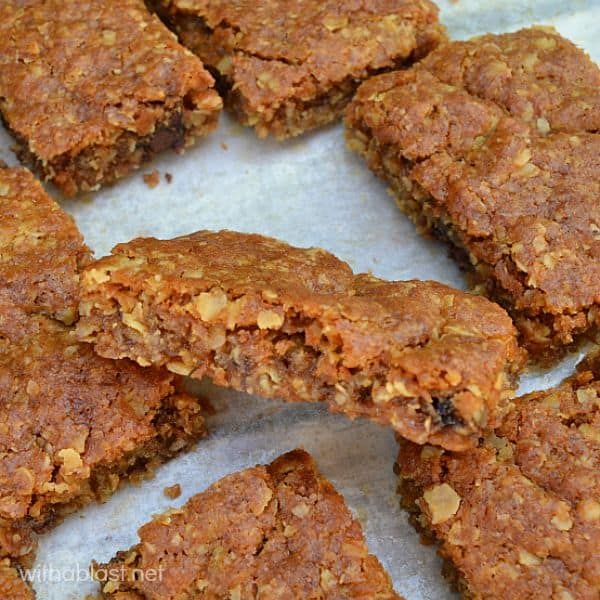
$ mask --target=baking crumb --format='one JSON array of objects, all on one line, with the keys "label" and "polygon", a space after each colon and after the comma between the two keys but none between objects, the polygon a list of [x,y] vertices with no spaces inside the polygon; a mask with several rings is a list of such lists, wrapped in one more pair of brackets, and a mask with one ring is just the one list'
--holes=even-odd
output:
[{"label": "baking crumb", "polygon": [[166,181],[169,185],[171,183],[173,179],[173,175],[171,173],[167,172],[164,175]]},{"label": "baking crumb", "polygon": [[165,496],[171,499],[175,499],[179,497],[181,494],[181,488],[180,484],[175,484],[171,486],[169,486],[164,488],[163,492]]},{"label": "baking crumb", "polygon": [[143,179],[146,184],[149,188],[153,189],[159,185],[160,181],[160,176],[159,172],[155,168],[152,172],[143,174]]},{"label": "baking crumb", "polygon": [[225,151],[229,150],[228,149],[228,147],[227,143],[223,142],[221,142],[221,148]]}]

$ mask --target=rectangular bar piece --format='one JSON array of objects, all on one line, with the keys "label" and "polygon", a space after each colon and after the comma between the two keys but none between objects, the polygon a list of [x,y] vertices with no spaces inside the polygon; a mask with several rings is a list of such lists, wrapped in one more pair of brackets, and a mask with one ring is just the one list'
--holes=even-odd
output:
[{"label": "rectangular bar piece", "polygon": [[158,153],[170,148],[180,151],[214,128],[223,102],[213,88],[214,81],[198,59],[178,44],[175,38],[156,17],[149,13],[142,0],[90,0],[82,3],[77,0],[6,0],[0,4],[0,112],[7,127],[15,137],[17,156],[68,195],[95,189],[125,175]]},{"label": "rectangular bar piece", "polygon": [[216,0],[151,0],[150,2],[187,47],[197,54],[219,79],[229,106],[243,124],[253,126],[260,137],[272,135],[280,139],[295,136],[339,118],[360,82],[375,73],[411,64],[431,51],[445,36],[439,23],[437,7],[428,0],[365,0],[361,2],[346,2],[342,0]]},{"label": "rectangular bar piece", "polygon": [[54,524],[64,515],[91,501],[106,499],[126,477],[141,476],[206,434],[199,401],[175,390],[176,376],[157,369],[142,369],[131,361],[112,361],[95,355],[90,346],[77,341],[73,328],[54,318],[70,312],[69,322],[77,317],[79,266],[90,257],[72,221],[44,192],[28,170],[0,168],[0,187],[5,201],[0,202],[0,397],[0,558],[10,557],[22,560],[34,550],[35,534]]},{"label": "rectangular bar piece", "polygon": [[369,554],[360,524],[353,517],[340,494],[318,471],[313,459],[305,451],[295,450],[280,457],[269,465],[250,468],[223,478],[205,491],[191,498],[182,508],[171,510],[142,527],[139,532],[140,542],[128,551],[120,552],[107,565],[93,565],[94,576],[103,583],[103,598],[126,600],[165,600],[173,598],[231,598],[242,600],[259,597],[264,600],[322,598],[401,600],[394,591],[389,577],[375,556]]},{"label": "rectangular bar piece", "polygon": [[440,47],[414,68],[373,78],[360,88],[346,115],[349,145],[364,155],[370,167],[390,183],[401,209],[422,229],[452,243],[473,274],[478,287],[510,310],[529,350],[539,356],[555,354],[577,336],[600,324],[600,137],[600,69],[579,49],[552,30],[536,28],[500,35],[488,35],[465,42],[453,42]]},{"label": "rectangular bar piece", "polygon": [[505,421],[495,432],[487,434],[478,447],[462,453],[447,452],[430,446],[420,447],[401,439],[397,465],[400,481],[399,491],[405,507],[412,512],[415,525],[439,543],[440,553],[447,561],[447,575],[468,599],[527,600],[534,598],[550,598],[558,600],[597,600],[600,589],[600,358],[598,354],[582,364],[575,375],[556,388],[531,394],[518,399]]},{"label": "rectangular bar piece", "polygon": [[332,409],[352,417],[364,416],[393,427],[403,435],[421,444],[427,440],[457,449],[473,442],[481,428],[496,423],[506,409],[523,356],[516,343],[516,332],[507,314],[493,303],[434,282],[387,282],[366,274],[354,275],[348,265],[322,249],[299,249],[272,238],[229,231],[215,232],[205,231],[172,240],[140,239],[115,247],[113,254],[89,266],[83,276],[79,339],[93,343],[98,354],[111,358],[130,358],[142,365],[165,366],[174,372],[198,378],[208,374],[217,384],[256,394],[293,401],[327,401]]}]

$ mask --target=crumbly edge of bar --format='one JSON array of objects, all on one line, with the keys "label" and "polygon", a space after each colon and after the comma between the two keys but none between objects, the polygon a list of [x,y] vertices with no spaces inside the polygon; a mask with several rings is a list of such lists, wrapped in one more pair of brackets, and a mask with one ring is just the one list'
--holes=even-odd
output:
[{"label": "crumbly edge of bar", "polygon": [[[346,107],[353,97],[362,80],[349,76],[325,89],[315,80],[321,92],[310,100],[290,99],[278,106],[264,105],[257,109],[251,108],[242,94],[236,89],[235,82],[229,77],[223,74],[216,65],[206,63],[205,66],[213,76],[228,108],[243,125],[254,128],[259,138],[271,136],[280,141],[301,135],[309,131],[331,123],[341,118]],[[166,25],[181,36],[182,29],[188,34],[179,41],[185,45],[193,52],[204,59],[202,48],[211,47],[212,30],[201,16],[193,16],[171,11],[162,5],[162,0],[146,0],[150,8],[159,15]],[[388,67],[381,69],[368,69],[363,80],[384,72],[408,67],[428,54],[446,37],[441,25],[431,24],[420,32],[422,38],[421,43],[409,56],[397,57]],[[237,50],[241,55],[253,56],[244,50]]]},{"label": "crumbly edge of bar", "polygon": [[397,461],[394,465],[394,472],[399,478],[397,489],[397,493],[400,499],[400,507],[408,513],[408,519],[410,523],[421,537],[421,543],[429,546],[436,545],[438,554],[442,560],[442,574],[453,591],[458,592],[463,600],[475,600],[479,597],[472,592],[467,582],[453,562],[442,553],[441,549],[433,530],[427,527],[427,523],[426,519],[422,518],[422,513],[416,502],[417,499],[422,496],[422,490],[417,486],[411,484],[412,480],[400,476],[401,471]]},{"label": "crumbly edge of bar", "polygon": [[287,101],[275,110],[272,118],[265,118],[264,112],[249,110],[243,97],[237,90],[230,92],[227,96],[227,104],[231,111],[242,125],[253,127],[258,137],[262,139],[272,136],[280,141],[301,135],[311,130],[324,126],[341,118],[346,107],[352,98],[359,84],[348,78],[325,93],[308,102],[300,101]]},{"label": "crumbly edge of bar", "polygon": [[5,125],[16,140],[14,150],[19,160],[40,174],[44,180],[53,182],[66,196],[71,197],[79,193],[98,190],[102,185],[110,184],[134,171],[160,153],[169,149],[182,152],[188,147],[194,144],[195,140],[208,134],[217,127],[221,103],[220,99],[215,91],[211,90],[207,97],[214,105],[204,110],[186,111],[183,98],[177,106],[165,113],[164,118],[157,122],[153,133],[143,136],[127,131],[122,132],[110,145],[96,144],[83,149],[74,155],[64,154],[48,161],[42,159],[29,149],[28,141],[11,129],[10,124],[3,119]]},{"label": "crumbly edge of bar", "polygon": [[[572,315],[543,312],[533,315],[514,307],[514,298],[499,285],[492,272],[493,265],[483,263],[472,257],[460,233],[455,229],[451,219],[435,201],[430,194],[410,178],[411,162],[401,156],[391,148],[382,148],[378,141],[361,130],[349,127],[346,134],[349,147],[363,156],[372,170],[390,184],[392,193],[397,205],[413,222],[421,234],[430,234],[451,246],[453,256],[468,274],[474,290],[497,302],[511,315],[520,333],[521,342],[535,362],[541,364],[553,363],[575,347],[585,335],[594,336],[600,324],[600,307],[596,305]],[[526,289],[525,274],[519,274],[522,285]],[[582,321],[584,326],[575,322]],[[514,273],[519,273],[515,266]]]},{"label": "crumbly edge of bar", "polygon": [[[169,307],[187,304],[190,299],[160,297],[162,309],[158,312],[150,295],[143,300],[131,297],[127,299],[139,307],[137,314],[127,312],[121,303],[130,292],[120,288],[110,299],[87,293],[81,307],[83,317],[77,331],[81,340],[95,344],[96,352],[108,358],[129,357],[143,366],[160,365],[177,374],[199,378],[208,374],[216,384],[271,398],[284,397],[287,401],[308,402],[319,400],[327,401],[331,409],[351,417],[365,416],[384,425],[392,424],[402,435],[418,443],[429,441],[455,450],[471,446],[482,427],[495,424],[508,407],[520,364],[517,356],[513,365],[508,349],[503,372],[498,377],[500,382],[493,414],[480,415],[469,424],[453,412],[452,398],[455,394],[468,391],[468,382],[462,382],[453,389],[418,395],[408,392],[405,385],[395,385],[386,380],[386,365],[371,365],[364,368],[345,369],[333,341],[307,342],[307,332],[322,330],[318,321],[289,308],[276,327],[254,327],[227,329],[221,324],[208,322],[189,315],[184,317]],[[322,358],[330,371],[336,384],[325,382],[325,376],[318,377],[318,367]],[[260,348],[266,343],[276,359],[266,364]],[[238,299],[228,298],[223,290],[216,290],[219,297],[225,296],[227,305],[235,312]],[[195,336],[192,321],[200,322],[205,331]],[[417,387],[411,374],[406,373],[403,380]],[[399,407],[406,410],[401,419],[394,416]],[[265,319],[278,314],[266,312]],[[251,361],[252,356],[259,356],[256,362]],[[203,300],[211,303],[211,296]]]},{"label": "crumbly edge of bar", "polygon": [[[89,478],[81,482],[79,488],[71,498],[65,502],[47,502],[40,507],[39,515],[26,517],[11,524],[32,530],[38,534],[43,533],[60,524],[65,517],[87,505],[96,502],[104,502],[114,493],[125,480],[135,484],[152,477],[155,471],[160,465],[184,451],[189,449],[207,433],[200,412],[202,402],[182,394],[175,394],[164,399],[162,406],[154,420],[157,435],[135,449],[126,453],[117,461],[107,464],[98,465],[92,469]],[[189,406],[184,409],[176,405],[183,396]]]}]

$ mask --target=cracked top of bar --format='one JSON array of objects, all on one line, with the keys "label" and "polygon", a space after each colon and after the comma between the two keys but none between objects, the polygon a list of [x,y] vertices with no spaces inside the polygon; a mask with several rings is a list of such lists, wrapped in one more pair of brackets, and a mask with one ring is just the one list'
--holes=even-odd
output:
[{"label": "cracked top of bar", "polygon": [[[222,103],[213,87],[213,79],[194,55],[178,44],[176,39],[157,18],[149,13],[142,0],[91,0],[83,3],[76,0],[6,0],[0,6],[0,109],[4,120],[20,144],[19,157],[32,163],[67,194],[74,194],[79,188],[92,189],[107,179],[113,179],[124,174],[142,160],[142,155],[175,146],[180,149],[192,139],[197,125],[204,124],[207,115],[218,112]],[[147,139],[147,148],[136,148],[137,139]]]},{"label": "cracked top of bar", "polygon": [[[295,450],[280,457],[269,465],[253,467],[223,478],[204,492],[195,496],[184,506],[160,515],[139,530],[140,543],[127,551],[121,552],[107,565],[95,565],[96,577],[103,582],[104,597],[125,600],[163,600],[197,594],[205,597],[245,599],[259,597],[265,600],[281,598],[376,598],[382,600],[401,600],[394,591],[389,577],[375,556],[369,554],[360,524],[353,518],[342,497],[318,471],[312,458],[305,451]],[[132,577],[135,571],[151,574],[162,571],[161,581],[149,581],[144,577]],[[114,570],[122,575],[116,580],[108,581],[102,574]]]},{"label": "cracked top of bar", "polygon": [[116,247],[111,255],[92,264],[83,274],[80,337],[95,344],[96,351],[109,358],[129,357],[144,365],[165,365],[174,372],[200,377],[206,373],[217,383],[250,392],[295,401],[327,400],[332,408],[352,416],[363,415],[392,426],[415,442],[434,441],[452,447],[463,447],[483,427],[494,424],[506,408],[522,357],[510,318],[498,305],[431,281],[386,282],[367,274],[354,275],[348,265],[322,249],[299,249],[272,238],[228,231],[214,232],[203,231],[173,240],[139,239]]},{"label": "cracked top of bar", "polygon": [[420,447],[402,440],[397,467],[401,477],[400,490],[405,505],[416,514],[416,524],[440,542],[440,551],[454,569],[453,576],[468,598],[515,599],[543,598],[597,600],[600,587],[600,556],[598,552],[600,535],[600,355],[583,362],[575,376],[553,389],[528,395],[518,399],[502,425],[483,439],[478,448],[459,453],[445,452],[429,446]]},{"label": "cracked top of bar", "polygon": [[[341,115],[341,109],[350,98],[358,82],[380,70],[395,68],[424,56],[445,37],[438,21],[438,8],[428,0],[369,0],[347,2],[338,0],[259,0],[216,0],[154,0],[151,2],[177,32],[182,42],[222,76],[231,91],[230,100],[246,124],[255,125],[260,136],[272,133],[278,137],[287,137]],[[314,117],[312,124],[309,117],[303,122],[303,112]]]},{"label": "cracked top of bar", "polygon": [[89,345],[78,342],[73,328],[54,318],[69,314],[69,322],[77,318],[78,296],[78,270],[88,253],[73,222],[43,190],[27,170],[0,168],[0,380],[0,558],[7,556],[19,558],[31,553],[35,544],[32,533],[51,525],[66,513],[94,500],[107,498],[117,487],[121,478],[150,469],[205,433],[199,402],[176,392],[174,374],[156,369],[142,369],[131,361],[113,361],[97,356]]},{"label": "cracked top of bar", "polygon": [[512,311],[530,349],[534,350],[571,343],[574,336],[600,321],[600,206],[597,201],[600,184],[600,69],[579,49],[552,30],[535,28],[502,35],[488,35],[465,42],[453,42],[440,47],[411,70],[376,77],[362,86],[347,113],[350,144],[364,154],[373,169],[391,182],[401,207],[422,227],[450,240],[462,250],[482,287]]},{"label": "cracked top of bar", "polygon": [[39,312],[58,319],[68,324],[72,323],[77,316],[79,297],[79,271],[89,260],[90,254],[74,222],[46,193],[40,184],[29,171],[23,168],[6,168],[0,163],[0,299],[20,307],[27,312]]}]

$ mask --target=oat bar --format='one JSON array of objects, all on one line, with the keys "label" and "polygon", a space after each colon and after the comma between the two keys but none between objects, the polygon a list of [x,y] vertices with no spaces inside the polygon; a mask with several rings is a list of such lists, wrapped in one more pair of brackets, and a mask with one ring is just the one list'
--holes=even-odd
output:
[{"label": "oat bar", "polygon": [[600,203],[600,69],[582,51],[552,30],[534,28],[503,35],[488,35],[465,42],[453,42],[440,47],[414,68],[373,78],[361,87],[346,116],[349,144],[365,156],[371,168],[390,183],[401,208],[424,230],[452,243],[473,274],[478,287],[510,310],[530,351],[538,355],[551,355],[600,322]]},{"label": "oat bar", "polygon": [[90,253],[72,219],[46,193],[40,184],[24,169],[10,169],[0,162],[0,300],[22,308],[25,312],[43,314],[69,324],[74,322],[77,315],[79,298],[78,293],[79,271],[90,259]]},{"label": "oat bar", "polygon": [[176,377],[165,371],[141,368],[131,361],[112,361],[95,355],[89,345],[78,342],[71,327],[52,317],[77,308],[77,265],[89,260],[88,253],[72,222],[44,192],[26,169],[0,168],[0,188],[6,201],[0,203],[0,273],[9,275],[0,281],[0,558],[30,559],[35,543],[34,534],[54,524],[64,515],[91,501],[106,499],[117,487],[122,479],[145,474],[164,460],[189,446],[206,432],[199,402],[176,389]]},{"label": "oat bar", "polygon": [[89,266],[82,277],[80,339],[93,343],[98,354],[111,358],[130,358],[145,366],[164,366],[176,373],[195,377],[210,376],[215,383],[251,393],[293,401],[327,401],[333,410],[355,417],[361,415],[392,426],[403,435],[421,444],[428,440],[454,449],[469,444],[483,426],[496,424],[512,394],[515,373],[521,366],[523,356],[516,343],[516,332],[507,314],[493,303],[434,282],[386,282],[368,274],[354,275],[348,265],[322,249],[297,249],[275,239],[229,231],[203,232],[172,240],[140,239],[116,247],[111,255]]},{"label": "oat bar", "polygon": [[142,0],[29,0],[6,0],[0,4],[0,112],[5,123],[16,139],[16,153],[22,161],[34,167],[45,179],[53,182],[67,195],[94,189],[125,175],[158,153],[170,148],[180,151],[215,127],[222,102],[213,87],[214,81],[198,59],[182,47],[158,19],[149,13]]},{"label": "oat bar", "polygon": [[[125,600],[165,600],[175,598],[225,598],[244,600],[259,597],[263,600],[288,599],[401,599],[394,591],[389,577],[375,556],[369,554],[360,524],[353,518],[342,497],[318,471],[312,458],[305,451],[297,450],[282,456],[269,465],[250,468],[226,477],[193,498],[180,509],[174,509],[158,516],[139,530],[140,542],[128,551],[118,553],[110,563],[93,567],[97,579],[103,583],[103,598]],[[151,581],[160,570],[160,581]]]},{"label": "oat bar", "polygon": [[440,544],[440,552],[447,560],[447,575],[457,584],[464,597],[473,599],[524,600],[543,598],[558,600],[597,600],[600,590],[600,355],[580,366],[577,374],[555,389],[531,394],[519,399],[501,427],[485,436],[478,447],[462,453],[447,452],[431,446],[420,447],[402,440],[397,466],[400,477],[399,491],[417,526]]},{"label": "oat bar", "polygon": [[438,20],[438,8],[428,0],[366,0],[359,3],[336,0],[251,0],[216,0],[151,0],[150,2],[179,36],[180,40],[210,66],[222,85],[230,108],[243,124],[253,126],[260,137],[272,135],[280,139],[295,136],[339,118],[360,82],[372,74],[410,64],[428,53],[445,37]]}]

